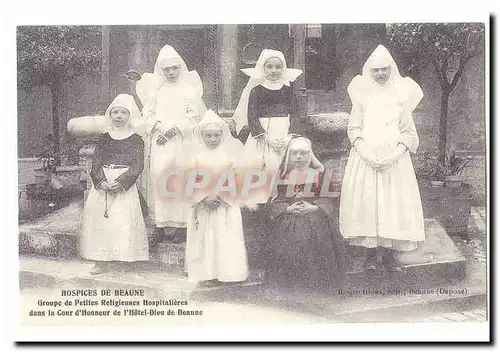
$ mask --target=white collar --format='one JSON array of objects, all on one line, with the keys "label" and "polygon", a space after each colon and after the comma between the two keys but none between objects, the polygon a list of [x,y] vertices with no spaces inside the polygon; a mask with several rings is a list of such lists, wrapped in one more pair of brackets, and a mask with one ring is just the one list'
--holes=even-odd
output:
[{"label": "white collar", "polygon": [[129,138],[132,134],[133,136],[134,132],[127,129],[123,130],[113,130],[113,129],[108,132],[111,138],[117,140],[123,140]]},{"label": "white collar", "polygon": [[284,85],[282,81],[280,80],[275,81],[271,81],[266,79],[265,81],[261,83],[262,86],[270,90],[280,90]]}]

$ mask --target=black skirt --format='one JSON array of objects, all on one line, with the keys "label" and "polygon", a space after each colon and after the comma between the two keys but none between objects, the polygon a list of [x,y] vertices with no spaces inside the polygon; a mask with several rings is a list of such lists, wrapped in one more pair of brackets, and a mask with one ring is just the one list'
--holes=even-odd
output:
[{"label": "black skirt", "polygon": [[284,212],[269,222],[269,230],[266,241],[266,283],[270,285],[284,286],[298,290],[304,289],[323,290],[331,290],[342,286],[345,275],[345,247],[335,222],[320,207],[317,211],[299,215]]}]

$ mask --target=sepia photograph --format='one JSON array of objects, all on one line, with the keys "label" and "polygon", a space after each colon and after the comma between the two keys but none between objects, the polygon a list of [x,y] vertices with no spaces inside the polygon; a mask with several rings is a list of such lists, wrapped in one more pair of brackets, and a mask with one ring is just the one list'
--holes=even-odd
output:
[{"label": "sepia photograph", "polygon": [[489,162],[488,21],[410,22],[404,20],[380,22],[165,24],[16,25],[17,103],[18,255],[19,320],[22,327],[197,326],[270,326],[359,324],[410,323],[416,328],[428,323],[450,326],[479,323],[487,331],[489,323]]}]

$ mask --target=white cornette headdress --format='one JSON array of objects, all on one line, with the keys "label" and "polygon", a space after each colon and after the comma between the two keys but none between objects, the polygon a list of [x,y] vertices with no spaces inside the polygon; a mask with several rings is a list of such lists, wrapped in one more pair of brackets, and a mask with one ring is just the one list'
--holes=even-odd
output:
[{"label": "white cornette headdress", "polygon": [[[392,56],[384,46],[379,45],[368,58],[363,67],[363,74],[355,77],[348,86],[348,92],[352,102],[362,104],[365,98],[370,95],[382,91],[389,90],[393,91],[400,101],[408,106],[410,113],[414,110],[423,97],[423,92],[420,86],[414,80],[409,77],[402,77],[396,64]],[[387,82],[383,86],[372,79],[371,69],[376,68],[387,67],[391,66],[391,73]]]},{"label": "white cornette headdress", "polygon": [[[143,104],[145,104],[150,94],[157,91],[162,84],[168,84],[181,86],[184,85],[188,85],[196,91],[196,95],[201,98],[203,95],[203,87],[201,79],[196,70],[190,71],[188,70],[184,60],[182,58],[173,47],[169,45],[165,45],[160,51],[155,62],[153,74],[149,73],[144,73],[141,79],[136,84],[136,91]],[[162,69],[170,66],[174,66],[179,64],[180,68],[180,74],[178,80],[174,83],[167,82]]]},{"label": "white cornette headdress", "polygon": [[283,65],[283,73],[278,81],[269,86],[270,89],[280,89],[283,85],[290,86],[290,83],[295,81],[297,77],[301,75],[303,71],[299,69],[287,68],[286,61],[283,53],[279,51],[271,49],[264,49],[261,53],[254,68],[241,69],[243,73],[250,77],[248,82],[241,95],[240,100],[233,116],[236,126],[237,134],[241,131],[242,127],[248,124],[248,120],[247,116],[248,112],[248,103],[251,90],[255,87],[261,84],[266,84],[266,80],[264,72],[264,66],[267,60],[271,58],[276,58],[280,59]]}]

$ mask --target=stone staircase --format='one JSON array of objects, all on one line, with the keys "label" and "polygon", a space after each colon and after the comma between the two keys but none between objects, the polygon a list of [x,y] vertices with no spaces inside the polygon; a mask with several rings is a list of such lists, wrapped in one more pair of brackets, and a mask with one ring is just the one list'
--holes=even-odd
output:
[{"label": "stone staircase", "polygon": [[[264,238],[263,225],[256,214],[242,209],[249,262],[251,270],[248,280],[242,283],[207,285],[197,286],[190,282],[183,271],[184,244],[160,243],[152,253],[150,261],[130,264],[117,264],[110,272],[94,276],[89,274],[93,264],[78,257],[78,233],[83,201],[79,201],[30,223],[21,224],[19,228],[20,276],[20,289],[32,287],[56,287],[69,286],[85,288],[145,288],[151,297],[186,297],[191,300],[236,301],[310,312],[323,316],[333,316],[350,321],[370,319],[374,312],[387,316],[396,315],[407,309],[409,313],[420,307],[436,309],[435,305],[451,310],[457,304],[466,305],[485,304],[486,296],[485,262],[472,262],[464,257],[436,220],[426,219],[426,241],[417,251],[398,257],[404,272],[398,273],[368,273],[360,269],[359,256],[351,249],[348,255],[348,273],[343,292],[318,293],[316,298],[296,291],[277,291],[263,284],[264,274],[260,254]],[[462,294],[428,294],[429,290],[440,290],[447,292],[466,289]],[[383,295],[376,292],[392,292]]]},{"label": "stone staircase", "polygon": [[[188,296],[192,297],[210,291],[224,290],[259,285],[263,283],[263,271],[252,264],[258,261],[258,238],[251,236],[254,240],[247,241],[247,251],[252,268],[247,281],[240,283],[215,285],[211,287],[198,287],[190,283],[183,270],[185,245],[165,242],[159,243],[150,253],[150,261],[130,264],[116,264],[110,272],[94,276],[89,274],[93,266],[91,262],[81,259],[78,252],[78,239],[80,218],[83,208],[83,200],[80,200],[32,222],[21,224],[19,228],[20,278],[20,287],[72,284],[84,287],[147,287],[148,291],[160,295],[168,293],[169,296]],[[249,227],[255,229],[255,225]]]}]

